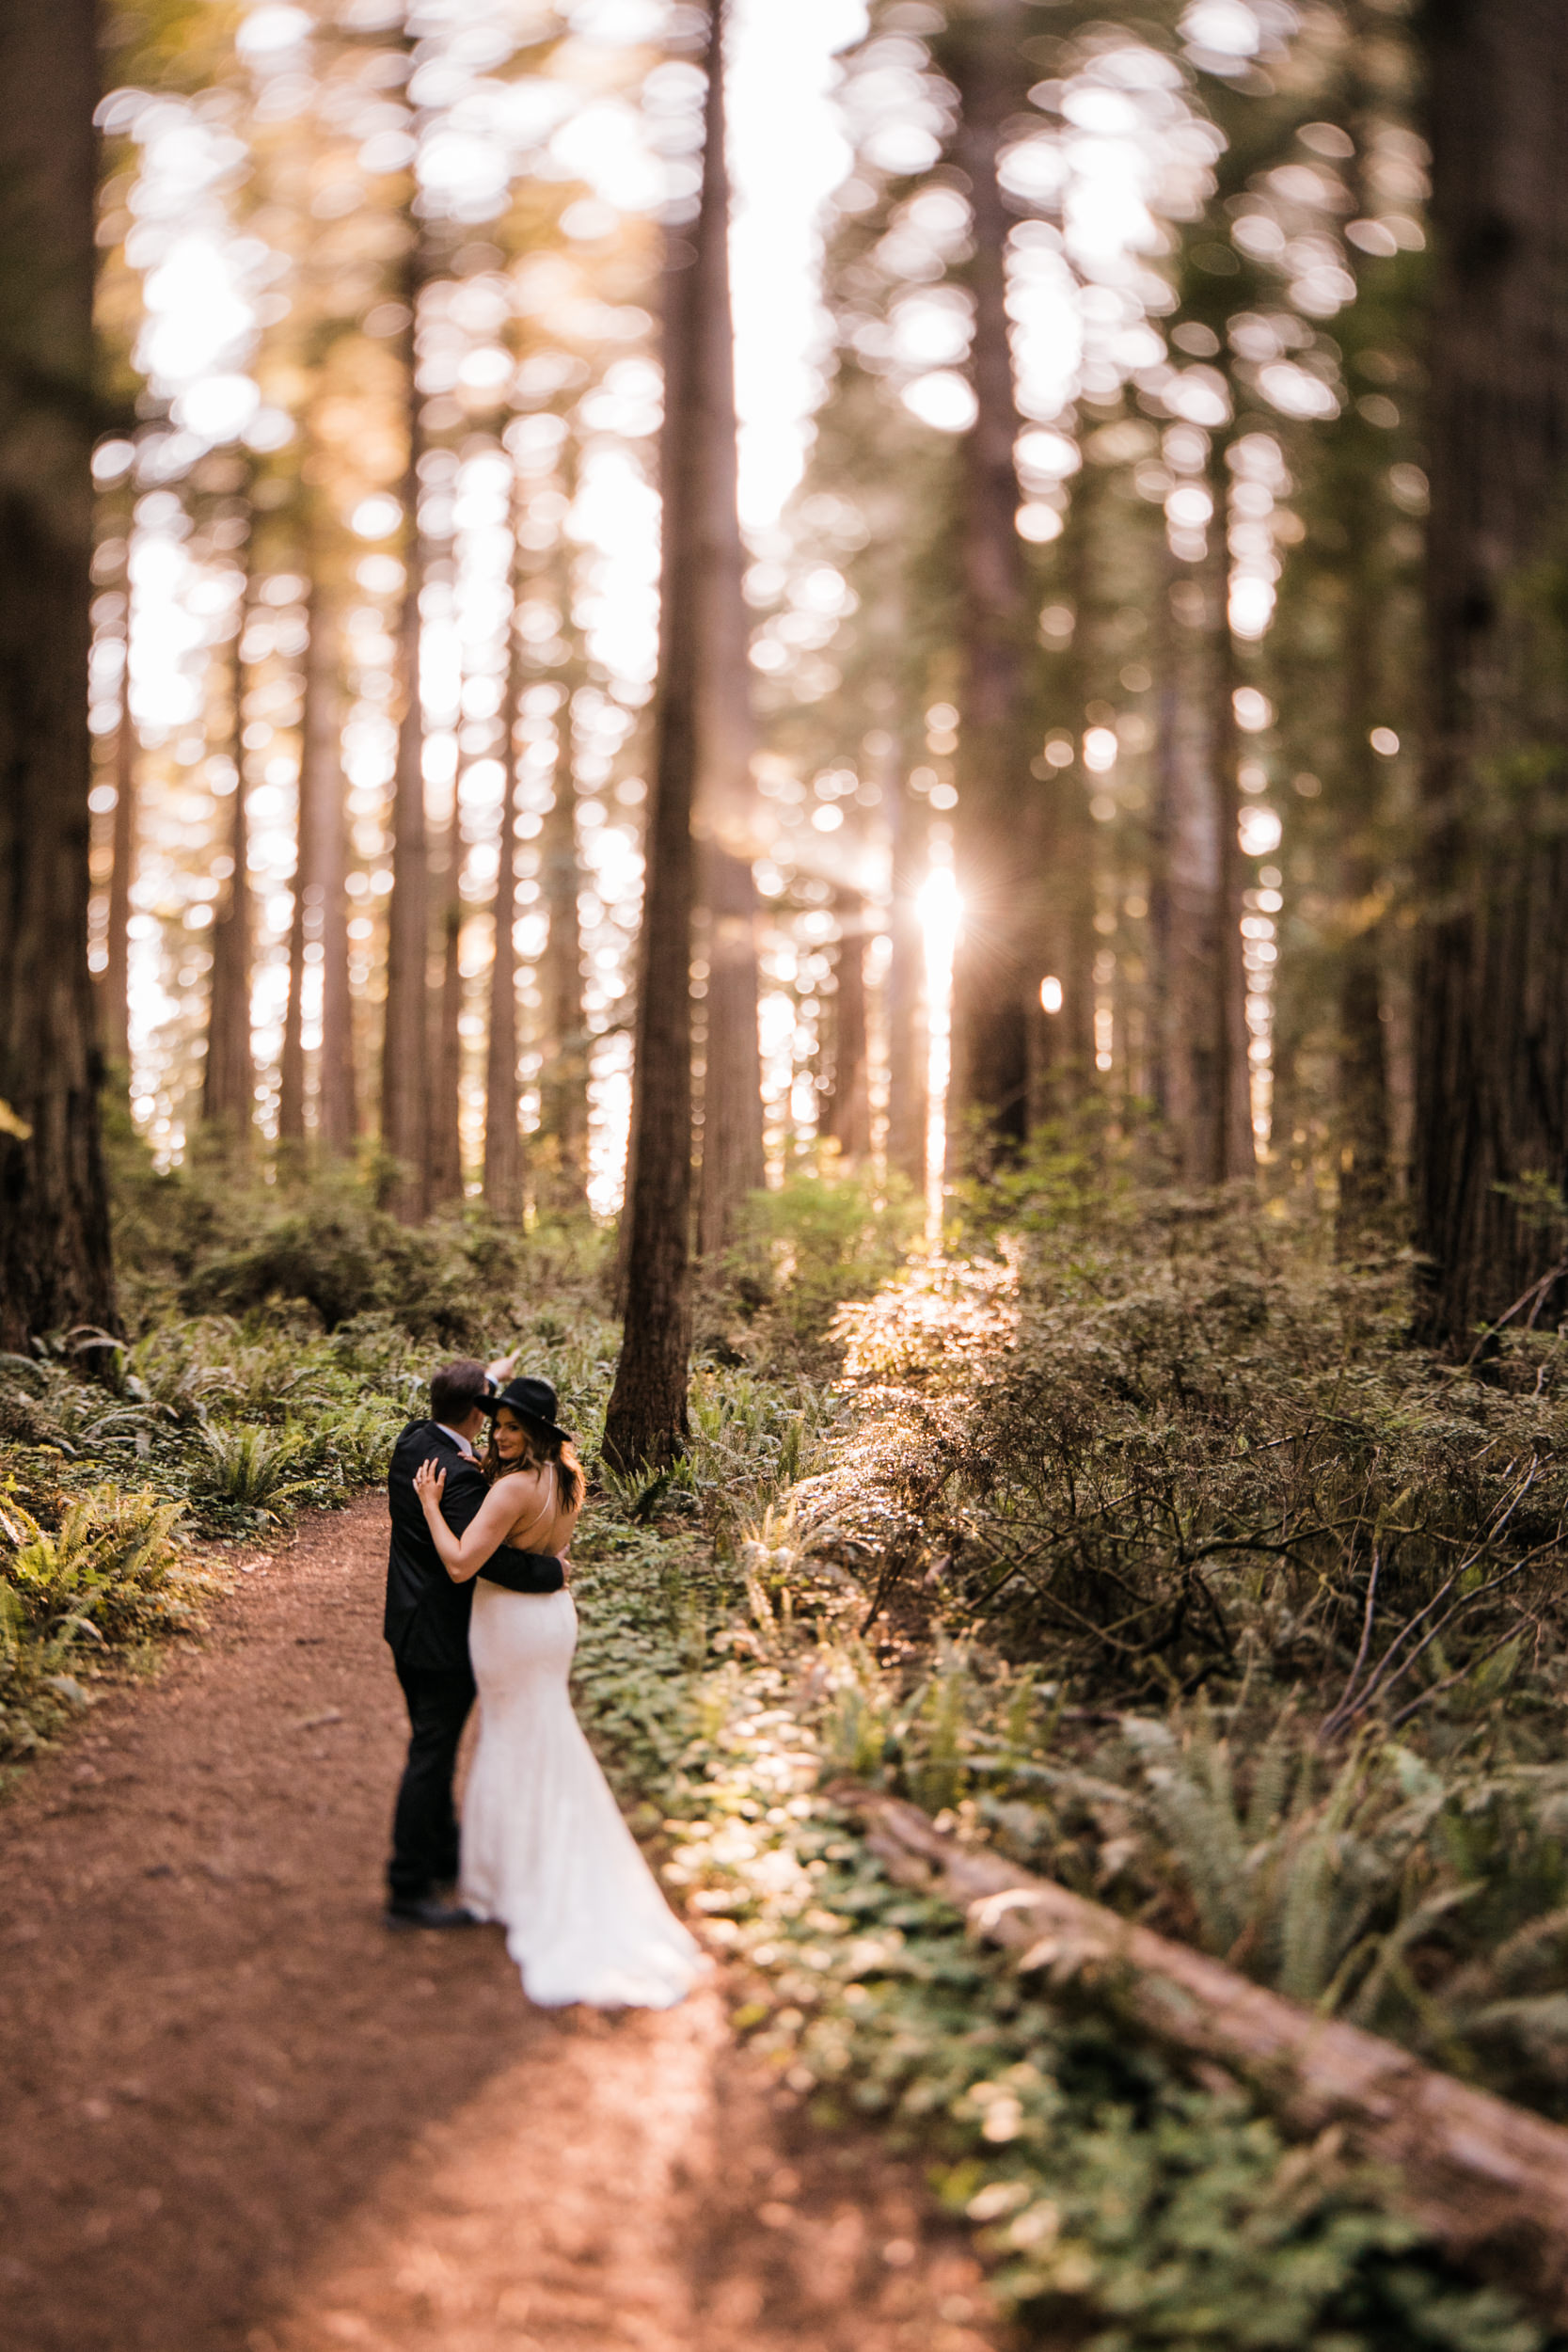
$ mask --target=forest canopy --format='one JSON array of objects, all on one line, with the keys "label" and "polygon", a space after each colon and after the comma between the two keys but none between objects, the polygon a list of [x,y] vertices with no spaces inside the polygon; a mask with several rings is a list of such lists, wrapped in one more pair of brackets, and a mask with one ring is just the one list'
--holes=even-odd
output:
[{"label": "forest canopy", "polygon": [[[214,1155],[273,1187],[339,1163],[405,1222],[482,1200],[503,1221],[616,1214],[632,1149],[652,1235],[679,1234],[650,1314],[683,1361],[685,1300],[697,1263],[730,1247],[749,1194],[824,1157],[927,1195],[934,1239],[955,1182],[1002,1182],[1051,1147],[1121,1156],[1149,1181],[1246,1184],[1284,1216],[1331,1215],[1348,1253],[1415,1241],[1418,1328],[1465,1347],[1510,1311],[1554,1322],[1561,1275],[1562,1078],[1553,680],[1560,363],[1549,325],[1560,208],[1530,9],[1410,16],[1400,0],[1236,0],[1090,13],[1062,0],[162,5],[110,15],[97,63],[103,97],[30,189],[33,125],[13,121],[17,223],[44,205],[56,244],[91,203],[96,356],[63,428],[82,480],[24,475],[43,408],[60,413],[61,316],[42,269],[17,278],[49,391],[11,366],[18,542],[88,529],[90,783],[79,714],[16,707],[37,806],[71,758],[72,843],[50,889],[33,889],[51,939],[85,912],[94,1002],[49,1013],[43,1062],[107,1089],[159,1169]],[[87,1112],[35,1117],[43,1097],[24,1041],[31,954],[10,975],[5,1101],[15,1181],[35,1161],[40,1200],[75,1201],[49,1279],[15,1277],[11,1337],[113,1313]],[[71,45],[22,9],[12,40]]]}]

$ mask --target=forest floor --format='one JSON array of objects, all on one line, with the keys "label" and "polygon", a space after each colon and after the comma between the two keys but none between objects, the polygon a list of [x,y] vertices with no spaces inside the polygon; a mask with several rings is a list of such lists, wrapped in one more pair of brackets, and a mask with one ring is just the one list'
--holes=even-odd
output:
[{"label": "forest floor", "polygon": [[82,1732],[28,1768],[6,1810],[7,1896],[0,1922],[0,2294],[8,2352],[987,2352],[1011,2341],[992,2312],[965,2226],[941,2213],[917,2174],[860,2128],[823,2132],[729,2029],[723,1979],[670,2013],[542,2012],[528,2006],[498,1931],[390,1936],[380,1920],[380,1876],[401,1742],[401,1700],[379,1636],[385,1507],[372,1497],[341,1513],[311,1512],[273,1555],[244,1547],[206,1642],[97,1707]]}]

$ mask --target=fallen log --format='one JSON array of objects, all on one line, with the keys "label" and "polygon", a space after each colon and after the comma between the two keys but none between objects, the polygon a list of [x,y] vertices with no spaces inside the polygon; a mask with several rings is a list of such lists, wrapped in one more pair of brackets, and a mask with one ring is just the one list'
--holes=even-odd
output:
[{"label": "fallen log", "polygon": [[1260,1987],[1226,1965],[943,1833],[915,1805],[858,1786],[840,1786],[831,1795],[867,1822],[869,1846],[901,1883],[945,1894],[964,1911],[977,1934],[1020,1952],[1019,1965],[1114,2003],[1156,2044],[1222,2066],[1252,2086],[1292,2136],[1311,2137],[1338,2125],[1349,2150],[1391,2172],[1391,2192],[1449,2255],[1511,2287],[1560,2321],[1568,2321],[1568,2130],[1426,2066],[1397,2045]]}]

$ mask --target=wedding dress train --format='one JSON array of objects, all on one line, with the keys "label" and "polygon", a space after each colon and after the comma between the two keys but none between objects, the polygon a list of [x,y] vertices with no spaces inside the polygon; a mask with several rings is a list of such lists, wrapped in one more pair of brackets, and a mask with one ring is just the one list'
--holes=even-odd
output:
[{"label": "wedding dress train", "polygon": [[567,1680],[577,1639],[577,1615],[570,1593],[517,1594],[480,1579],[475,1588],[468,1644],[481,1703],[480,1732],[463,1804],[460,1899],[479,1916],[506,1925],[508,1952],[520,1968],[525,1992],[537,2005],[666,2008],[682,2000],[703,1971],[701,1948],[670,1910],[621,1813],[572,1709]]}]

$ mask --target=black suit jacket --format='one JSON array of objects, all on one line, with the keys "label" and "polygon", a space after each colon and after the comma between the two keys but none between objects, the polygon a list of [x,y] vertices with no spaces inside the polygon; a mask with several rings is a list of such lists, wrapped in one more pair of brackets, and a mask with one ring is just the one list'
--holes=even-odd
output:
[{"label": "black suit jacket", "polygon": [[[473,1581],[454,1582],[436,1550],[412,1481],[422,1462],[433,1458],[448,1473],[441,1504],[443,1518],[457,1535],[465,1534],[489,1492],[482,1473],[445,1430],[427,1419],[408,1423],[396,1442],[388,1477],[390,1536],[384,1632],[399,1664],[429,1670],[468,1672],[467,1638]],[[502,1547],[480,1572],[512,1590],[537,1592],[560,1589],[565,1579],[557,1558],[515,1551]]]}]

